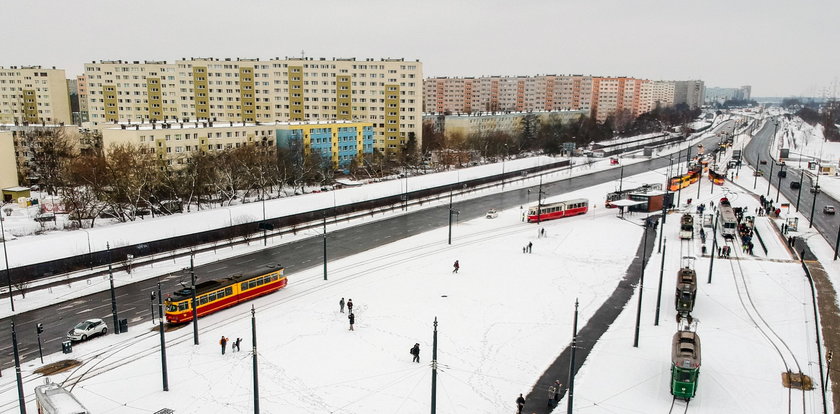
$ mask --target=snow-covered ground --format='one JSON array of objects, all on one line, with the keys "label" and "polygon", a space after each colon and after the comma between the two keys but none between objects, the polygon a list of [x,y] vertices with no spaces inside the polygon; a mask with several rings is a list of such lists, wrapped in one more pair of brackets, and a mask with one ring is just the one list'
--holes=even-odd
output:
[{"label": "snow-covered ground", "polygon": [[[772,153],[774,158],[778,159],[778,149],[783,148],[790,149],[789,157],[786,161],[787,168],[800,169],[807,172],[808,177],[803,185],[808,188],[812,179],[816,184],[816,168],[808,169],[808,161],[819,161],[821,166],[833,166],[840,173],[840,143],[826,141],[823,134],[823,129],[821,125],[811,126],[798,117],[794,117],[790,120],[784,117],[779,117],[780,123],[777,131]],[[835,199],[840,199],[840,175],[820,174],[818,183],[821,189]]]},{"label": "snow-covered ground", "polygon": [[[291,275],[286,289],[253,301],[257,316],[261,411],[266,412],[309,413],[415,413],[429,410],[433,320],[438,319],[438,352],[437,405],[441,412],[510,412],[516,395],[528,392],[551,361],[569,344],[574,300],[580,299],[581,327],[614,289],[634,255],[641,236],[640,215],[617,219],[616,211],[600,208],[605,193],[613,190],[612,182],[556,198],[587,196],[594,208],[585,216],[545,222],[546,238],[537,238],[538,226],[521,222],[519,209],[501,211],[497,219],[479,219],[460,223],[452,246],[446,245],[446,229],[439,229],[332,263],[330,281],[323,281],[318,267]],[[698,258],[695,263],[700,283],[695,317],[703,345],[703,362],[697,396],[690,403],[692,413],[750,412],[787,413],[787,390],[781,387],[781,359],[748,317],[736,290],[746,286],[757,309],[790,348],[803,370],[819,383],[809,289],[801,268],[781,242],[774,242],[766,255],[756,247],[757,257],[740,260],[715,260],[713,284],[707,284],[709,258]],[[75,346],[73,356],[87,363],[79,372],[99,363],[72,392],[95,413],[145,413],[168,407],[180,413],[252,411],[250,308],[242,305],[201,319],[202,344],[194,347],[189,326],[166,334],[170,392],[162,392],[157,333],[134,328],[130,338],[112,335]],[[632,347],[637,297],[633,299],[597,345],[576,378],[575,409],[586,413],[667,412],[672,400],[668,392],[671,337],[676,330],[673,307],[674,277],[684,255],[699,255],[700,239],[682,245],[678,238],[678,214],[671,214],[662,230],[666,245],[660,326],[653,327],[660,258],[655,252],[646,268],[640,346]],[[736,186],[713,187],[704,181],[698,198],[695,185],[683,191],[682,200],[694,198],[692,205],[729,196],[735,206],[757,207],[755,199]],[[349,331],[346,316],[337,310],[339,298],[354,299],[357,318],[355,331]],[[221,335],[244,338],[242,352],[221,355],[218,342]],[[625,178],[627,185],[662,181],[661,171]],[[3,401],[15,401],[13,375],[2,376]],[[813,390],[805,395],[808,412],[819,411],[819,394]],[[832,254],[821,237],[808,238],[818,255]],[[421,344],[421,364],[413,363],[407,350],[416,342]],[[767,232],[770,218],[759,217],[764,238],[779,237]],[[737,181],[751,189],[752,175],[742,173]],[[33,361],[23,367],[26,378],[39,365]],[[826,266],[836,280],[840,268],[831,262]],[[33,379],[24,386],[28,395],[40,381]],[[534,242],[533,253],[523,254],[521,247]],[[452,274],[453,260],[460,260],[461,272]],[[63,354],[51,354],[47,363],[65,358]],[[3,412],[18,411],[12,402]],[[52,376],[59,383],[69,374]]]}]

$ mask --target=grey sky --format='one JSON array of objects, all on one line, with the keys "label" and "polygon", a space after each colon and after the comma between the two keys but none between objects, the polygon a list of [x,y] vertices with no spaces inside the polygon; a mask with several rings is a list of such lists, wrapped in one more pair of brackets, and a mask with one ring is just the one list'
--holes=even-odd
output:
[{"label": "grey sky", "polygon": [[3,22],[0,26],[0,66],[23,65],[55,66],[66,69],[69,76],[82,73],[82,64],[94,60],[173,60],[183,57],[255,57],[264,58],[307,55],[313,57],[403,57],[424,62],[424,76],[453,76],[561,74],[625,75],[658,80],[703,79],[707,86],[736,87],[745,84],[753,85],[753,96],[840,95],[840,24],[840,1],[717,0],[690,1],[618,0],[571,1],[429,0],[411,2],[396,0],[297,1],[143,0],[130,1],[108,0],[0,0]]}]

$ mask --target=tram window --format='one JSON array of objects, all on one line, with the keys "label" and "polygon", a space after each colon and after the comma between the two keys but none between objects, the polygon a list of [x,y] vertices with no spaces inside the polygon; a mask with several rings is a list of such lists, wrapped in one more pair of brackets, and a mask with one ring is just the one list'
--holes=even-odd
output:
[{"label": "tram window", "polygon": [[208,294],[208,301],[212,302],[212,301],[216,300],[216,296],[215,292]]},{"label": "tram window", "polygon": [[207,296],[202,296],[198,299],[199,303],[199,306],[203,305],[207,303]]},{"label": "tram window", "polygon": [[248,285],[247,282],[242,282],[240,286],[240,290],[243,291],[248,289]]},{"label": "tram window", "polygon": [[220,299],[224,297],[225,296],[224,291],[219,291],[217,292],[216,293],[217,299]]},{"label": "tram window", "polygon": [[264,284],[264,280],[263,278],[259,278],[257,281],[257,286],[260,286]]},{"label": "tram window", "polygon": [[226,287],[224,291],[225,292],[225,296],[228,296],[232,294],[232,287]]},{"label": "tram window", "polygon": [[275,274],[271,276],[271,280],[274,281],[276,281],[278,278],[279,277]]},{"label": "tram window", "polygon": [[168,305],[167,307],[167,311],[172,312],[176,312],[178,309],[179,308],[175,305]]},{"label": "tram window", "polygon": [[181,302],[183,303],[179,303],[178,308],[179,311],[183,311],[188,309],[188,303],[186,302]]},{"label": "tram window", "polygon": [[248,285],[249,289],[257,286],[257,284],[255,280],[252,280],[248,282]]}]

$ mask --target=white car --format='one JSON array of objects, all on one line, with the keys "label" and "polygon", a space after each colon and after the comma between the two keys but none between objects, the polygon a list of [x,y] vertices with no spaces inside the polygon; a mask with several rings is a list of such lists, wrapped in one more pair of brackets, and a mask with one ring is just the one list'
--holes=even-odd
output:
[{"label": "white car", "polygon": [[73,341],[84,341],[93,336],[98,334],[105,335],[107,332],[107,326],[102,319],[88,319],[78,324],[68,332],[67,338]]},{"label": "white car", "polygon": [[485,217],[489,219],[493,219],[498,217],[498,212],[494,209],[490,209],[486,214],[486,216]]}]

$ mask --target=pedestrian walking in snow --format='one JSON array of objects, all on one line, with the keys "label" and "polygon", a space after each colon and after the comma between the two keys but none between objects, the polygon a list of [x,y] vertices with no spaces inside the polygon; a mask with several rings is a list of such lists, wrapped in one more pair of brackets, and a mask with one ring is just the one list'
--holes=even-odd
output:
[{"label": "pedestrian walking in snow", "polygon": [[555,404],[558,404],[561,391],[562,385],[560,382],[560,380],[556,380],[555,383],[555,394],[554,398]]},{"label": "pedestrian walking in snow", "polygon": [[527,249],[528,253],[532,253],[532,242],[529,242],[527,246]]},{"label": "pedestrian walking in snow", "polygon": [[456,275],[459,271],[460,265],[458,260],[456,260],[453,265],[453,272],[451,273],[456,273]]},{"label": "pedestrian walking in snow", "polygon": [[238,337],[237,338],[234,342],[232,347],[238,352],[241,351],[240,345],[241,345],[242,338]]},{"label": "pedestrian walking in snow", "polygon": [[221,347],[221,354],[224,355],[226,350],[226,347],[228,340],[229,339],[224,336],[222,336],[219,343],[220,343]]},{"label": "pedestrian walking in snow", "polygon": [[353,306],[352,299],[348,299],[346,306],[347,305],[348,312],[352,314],[353,310]]},{"label": "pedestrian walking in snow", "polygon": [[526,253],[527,249],[527,246],[523,246],[522,251],[524,253]]},{"label": "pedestrian walking in snow", "polygon": [[339,303],[340,307],[340,312],[343,313],[344,311],[345,302],[343,297],[342,297]]},{"label": "pedestrian walking in snow", "polygon": [[353,313],[352,312],[348,314],[349,324],[349,330],[353,331],[354,329],[355,317]]},{"label": "pedestrian walking in snow", "polygon": [[419,358],[420,348],[419,343],[416,343],[410,350],[411,355],[413,355],[413,360],[411,361],[419,363]]},{"label": "pedestrian walking in snow", "polygon": [[554,398],[556,394],[556,389],[553,383],[548,388],[548,402],[547,406],[551,408],[554,404]]},{"label": "pedestrian walking in snow", "polygon": [[522,412],[522,410],[525,404],[525,399],[521,393],[520,396],[516,399],[517,409],[517,414],[521,414]]},{"label": "pedestrian walking in snow", "polygon": [[545,237],[545,230],[543,227],[541,230],[541,236],[544,237]]}]

